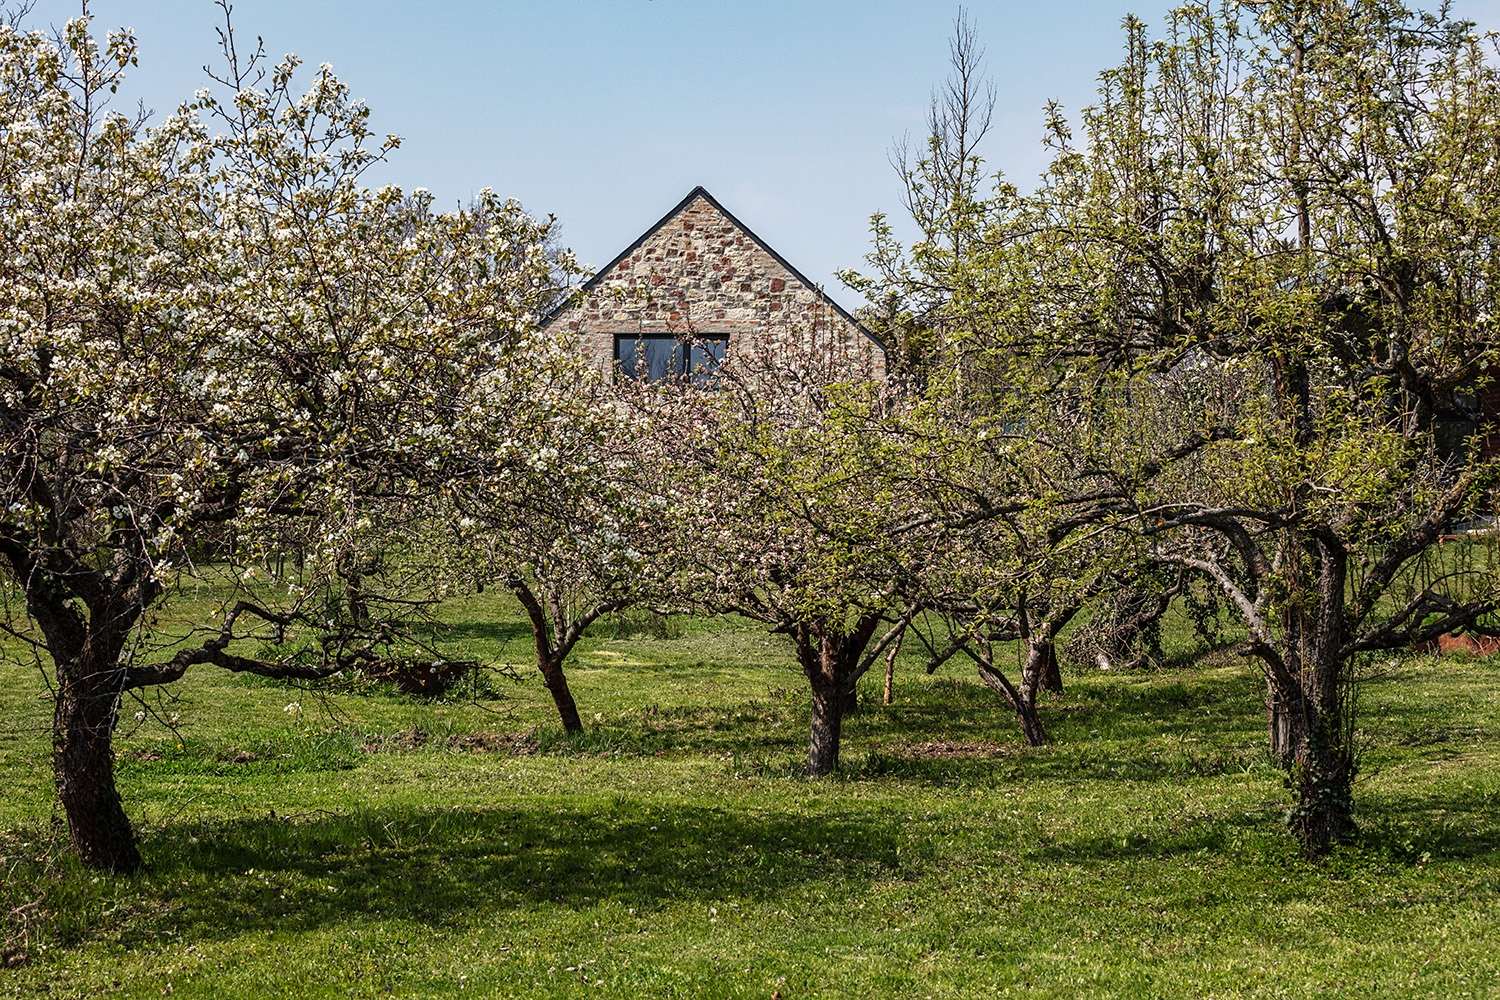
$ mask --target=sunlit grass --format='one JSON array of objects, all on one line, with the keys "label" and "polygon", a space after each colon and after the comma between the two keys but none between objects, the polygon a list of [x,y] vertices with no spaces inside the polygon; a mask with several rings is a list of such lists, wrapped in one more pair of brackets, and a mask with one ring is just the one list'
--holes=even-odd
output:
[{"label": "sunlit grass", "polygon": [[602,627],[582,645],[570,676],[588,730],[565,737],[527,657],[529,640],[506,601],[488,596],[468,606],[447,639],[457,655],[515,664],[520,680],[486,677],[480,701],[312,691],[198,671],[165,699],[124,709],[117,775],[148,863],[139,877],[94,876],[68,859],[52,806],[47,701],[36,667],[4,665],[0,822],[7,908],[40,900],[6,932],[25,935],[27,964],[0,974],[0,992],[21,996],[385,997],[476,996],[825,997],[1485,996],[1500,979],[1500,760],[1500,670],[1481,661],[1408,659],[1367,685],[1362,702],[1361,843],[1318,866],[1299,860],[1281,824],[1288,796],[1264,755],[1260,680],[1232,654],[1187,655],[1191,637],[1171,632],[1169,671],[1076,676],[1042,712],[1057,745],[1025,749],[1004,706],[955,664],[927,678],[913,655],[898,664],[896,705],[878,705],[878,677],[867,677],[865,709],[846,725],[843,773],[821,783],[800,777],[808,724],[805,687],[781,641],[735,621],[690,622],[676,639]]}]

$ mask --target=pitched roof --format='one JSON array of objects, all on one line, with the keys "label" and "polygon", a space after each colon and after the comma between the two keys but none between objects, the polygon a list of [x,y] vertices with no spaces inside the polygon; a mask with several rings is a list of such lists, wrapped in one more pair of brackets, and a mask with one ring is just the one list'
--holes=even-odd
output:
[{"label": "pitched roof", "polygon": [[856,328],[883,352],[887,350],[886,345],[851,314],[824,292],[821,286],[814,283],[730,212],[701,185],[689,192],[680,202],[581,286],[568,296],[543,318],[540,325],[544,327],[550,323],[580,296],[587,293],[612,270],[685,209],[697,198],[701,197],[770,256],[794,278],[816,294],[842,318]]}]

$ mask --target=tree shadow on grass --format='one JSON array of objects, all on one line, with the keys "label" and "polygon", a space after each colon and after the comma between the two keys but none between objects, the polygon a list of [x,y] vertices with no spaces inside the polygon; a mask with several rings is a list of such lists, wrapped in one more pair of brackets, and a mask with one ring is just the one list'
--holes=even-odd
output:
[{"label": "tree shadow on grass", "polygon": [[[1063,696],[1042,696],[1038,707],[1050,733],[1062,740],[1088,736],[1152,736],[1167,731],[1260,730],[1263,699],[1257,676],[1247,671],[1241,674],[1164,677],[1152,674],[1124,675],[1070,680]],[[976,681],[955,679],[907,686],[894,706],[881,706],[871,698],[866,709],[848,719],[846,732],[852,735],[878,731],[934,737],[945,734],[1020,731],[1013,712],[1000,696]]]},{"label": "tree shadow on grass", "polygon": [[532,638],[532,630],[528,624],[516,622],[488,621],[445,623],[441,626],[440,637],[444,642],[477,641],[494,643],[503,648],[511,643],[524,641],[529,643]]},{"label": "tree shadow on grass", "polygon": [[[154,945],[163,926],[186,940],[214,940],[267,931],[309,932],[360,923],[409,922],[444,927],[506,922],[510,914],[554,908],[582,910],[609,903],[647,919],[656,910],[675,903],[770,902],[803,894],[809,884],[864,885],[917,880],[955,860],[939,830],[922,832],[896,809],[868,804],[823,815],[636,801],[615,797],[587,806],[535,802],[478,808],[362,809],[345,815],[323,812],[173,824],[145,841],[148,870],[143,879],[118,886],[138,901],[114,912],[142,914],[113,929],[116,940],[126,947]],[[1024,818],[995,829],[996,840],[968,849],[988,859],[991,847],[1008,845],[1027,863],[1115,866],[1135,862],[1192,864],[1200,871],[1242,848],[1271,865],[1298,865],[1295,846],[1278,821],[1282,803],[1274,795],[1250,805],[1100,823],[1049,833]],[[1500,849],[1500,825],[1488,803],[1454,793],[1375,799],[1360,809],[1365,832],[1349,862],[1362,869],[1494,856]],[[105,916],[77,920],[74,934],[92,935]],[[75,893],[87,891],[88,872],[71,868]],[[974,761],[931,761],[965,773]]]},{"label": "tree shadow on grass", "polygon": [[1244,775],[1279,781],[1278,773],[1261,747],[1215,744],[1198,744],[1163,747],[1141,746],[1056,745],[1036,748],[1014,741],[988,752],[936,757],[873,750],[863,758],[851,753],[844,769],[845,778],[908,780],[936,787],[984,786],[1024,786],[1047,783],[1075,786],[1082,782],[1127,783],[1181,782],[1187,780]]},{"label": "tree shadow on grass", "polygon": [[149,882],[155,883],[174,924],[188,937],[228,937],[258,930],[304,931],[361,920],[408,920],[437,925],[463,924],[520,908],[555,906],[581,908],[609,900],[644,912],[678,900],[771,899],[811,880],[888,879],[906,859],[897,859],[898,819],[883,814],[754,816],[726,809],[673,805],[669,810],[625,801],[596,809],[503,807],[406,811],[392,809],[174,826],[146,843]]},{"label": "tree shadow on grass", "polygon": [[1489,804],[1451,795],[1435,794],[1404,798],[1398,801],[1356,802],[1356,820],[1361,826],[1350,855],[1337,853],[1321,861],[1307,862],[1283,823],[1284,809],[1291,799],[1266,801],[1247,811],[1237,810],[1170,822],[1150,834],[1136,830],[1095,832],[1037,846],[1033,857],[1073,863],[1123,863],[1145,859],[1166,860],[1189,856],[1220,856],[1238,843],[1254,845],[1250,849],[1276,857],[1282,865],[1312,864],[1334,875],[1353,858],[1356,866],[1395,864],[1400,867],[1431,862],[1492,859],[1500,854],[1500,823]]},{"label": "tree shadow on grass", "polygon": [[1408,863],[1429,860],[1464,860],[1500,855],[1500,813],[1493,796],[1479,797],[1446,791],[1435,791],[1423,794],[1409,794],[1396,798],[1387,796],[1361,801],[1356,792],[1356,816],[1361,825],[1360,844]]},{"label": "tree shadow on grass", "polygon": [[1211,815],[1173,823],[1153,832],[1133,830],[1086,833],[1066,840],[1041,844],[1033,852],[1034,859],[1055,862],[1117,866],[1143,861],[1170,861],[1191,858],[1222,857],[1244,843],[1263,858],[1275,858],[1291,864],[1298,856],[1296,847],[1280,822],[1281,810],[1264,805],[1251,811]]}]

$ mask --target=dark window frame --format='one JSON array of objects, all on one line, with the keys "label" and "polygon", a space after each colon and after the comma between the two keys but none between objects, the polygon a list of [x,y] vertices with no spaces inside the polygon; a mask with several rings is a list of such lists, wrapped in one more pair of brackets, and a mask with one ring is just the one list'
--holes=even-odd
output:
[{"label": "dark window frame", "polygon": [[[730,334],[709,332],[688,336],[681,336],[673,334],[640,334],[614,333],[614,365],[617,376],[634,379],[643,377],[625,371],[622,347],[625,343],[633,343],[671,341],[684,350],[674,352],[673,366],[667,377],[671,379],[691,379],[696,385],[712,384],[712,371],[727,357]],[[701,373],[695,373],[692,366],[695,344],[721,344],[720,357],[713,358],[714,365],[704,365]],[[651,380],[648,372],[644,379],[648,382],[662,379]]]}]

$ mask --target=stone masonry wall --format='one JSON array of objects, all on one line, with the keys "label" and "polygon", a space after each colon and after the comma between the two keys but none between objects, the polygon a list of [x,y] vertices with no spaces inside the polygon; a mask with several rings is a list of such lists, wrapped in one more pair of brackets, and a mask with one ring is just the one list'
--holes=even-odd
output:
[{"label": "stone masonry wall", "polygon": [[728,335],[731,356],[740,346],[766,336],[776,342],[832,335],[863,356],[883,373],[883,354],[876,345],[814,289],[805,284],[700,193],[616,265],[600,275],[581,301],[567,307],[549,321],[577,334],[585,351],[605,366],[614,363],[616,334],[635,336],[668,334],[680,336]]}]

